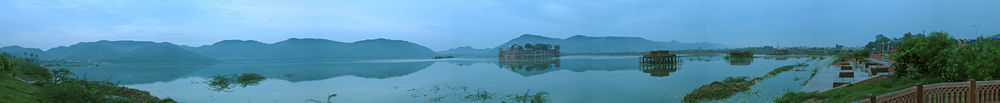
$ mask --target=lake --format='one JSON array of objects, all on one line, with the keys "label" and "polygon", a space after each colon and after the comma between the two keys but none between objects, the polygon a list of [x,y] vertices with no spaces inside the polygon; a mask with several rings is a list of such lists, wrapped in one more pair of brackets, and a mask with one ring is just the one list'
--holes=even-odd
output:
[{"label": "lake", "polygon": [[[833,58],[816,59],[811,56],[769,56],[759,55],[755,58],[736,60],[727,60],[723,54],[704,56],[682,55],[678,65],[651,67],[640,65],[638,56],[565,56],[554,59],[526,61],[502,61],[495,58],[416,59],[408,60],[315,61],[227,61],[209,64],[104,64],[94,67],[75,67],[67,68],[81,76],[86,76],[88,80],[101,80],[116,81],[125,86],[148,91],[153,95],[163,98],[171,98],[181,102],[201,103],[224,102],[268,102],[291,103],[337,102],[360,103],[457,102],[521,102],[539,100],[560,103],[574,103],[589,102],[608,103],[681,102],[685,95],[704,85],[731,77],[745,76],[753,78],[765,75],[778,67],[803,63],[809,64],[762,80],[744,91],[725,99],[701,102],[769,102],[787,92],[800,90],[815,68],[826,67]],[[267,78],[249,83],[227,83],[222,85],[209,83],[219,77],[234,77],[243,73],[256,73]]]}]

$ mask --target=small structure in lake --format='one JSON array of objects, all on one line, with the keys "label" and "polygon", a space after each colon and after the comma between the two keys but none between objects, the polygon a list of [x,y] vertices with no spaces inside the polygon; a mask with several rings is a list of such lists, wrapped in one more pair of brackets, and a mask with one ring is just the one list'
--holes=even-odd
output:
[{"label": "small structure in lake", "polygon": [[730,51],[729,54],[725,59],[729,60],[731,66],[732,65],[748,65],[752,62],[754,58],[752,53],[749,51]]},{"label": "small structure in lake", "polygon": [[656,51],[650,51],[650,53],[648,54],[646,54],[641,57],[640,58],[640,62],[644,64],[672,64],[676,63],[677,58],[676,54],[672,54],[668,51],[664,50],[660,50]]},{"label": "small structure in lake", "polygon": [[747,57],[753,57],[753,54],[751,52],[747,51],[730,51],[729,53],[729,57],[732,58]]},{"label": "small structure in lake", "polygon": [[662,77],[669,76],[670,73],[677,71],[678,67],[677,58],[676,54],[672,54],[668,51],[664,50],[659,50],[657,51],[650,51],[649,54],[646,54],[640,57],[640,71],[651,74],[650,76],[658,77]]},{"label": "small structure in lake", "polygon": [[560,57],[560,48],[558,44],[553,46],[548,44],[526,44],[523,46],[516,44],[506,47],[506,51],[504,48],[499,48],[498,58],[503,59],[519,59],[542,58],[547,58]]}]

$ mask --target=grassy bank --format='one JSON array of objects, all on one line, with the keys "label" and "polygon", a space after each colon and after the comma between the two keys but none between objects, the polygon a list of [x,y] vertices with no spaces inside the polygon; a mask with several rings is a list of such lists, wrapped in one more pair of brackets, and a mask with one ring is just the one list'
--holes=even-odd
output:
[{"label": "grassy bank", "polygon": [[[1000,65],[996,65],[995,61],[1000,61],[1000,47],[1000,40],[985,40],[958,42],[954,41],[965,41],[963,40],[954,38],[947,33],[941,32],[932,32],[929,34],[920,34],[914,35],[907,33],[901,38],[886,38],[882,37],[878,42],[869,42],[870,46],[884,45],[885,41],[895,41],[888,44],[897,49],[893,54],[886,55],[896,62],[890,65],[896,72],[888,79],[860,84],[852,85],[847,87],[837,88],[822,92],[788,93],[782,97],[777,99],[776,102],[787,103],[795,103],[807,101],[830,102],[838,103],[845,102],[851,102],[861,100],[869,94],[881,95],[911,87],[916,83],[930,84],[948,82],[963,82],[970,79],[981,80],[997,80],[1000,76]],[[851,57],[841,57],[833,62],[837,63],[854,59],[867,58],[867,50],[854,51]]]},{"label": "grassy bank", "polygon": [[0,76],[0,89],[0,102],[13,103],[32,103],[39,102],[37,95],[42,89],[41,87],[35,86],[19,80],[7,75],[2,75],[4,76]]},{"label": "grassy bank", "polygon": [[11,59],[5,56],[0,56],[0,82],[0,87],[4,88],[0,90],[0,102],[7,103],[108,103],[112,102],[116,103],[123,102],[131,103],[131,102],[154,103],[171,103],[175,101],[168,99],[160,99],[151,95],[145,91],[124,87],[111,82],[101,81],[86,81],[85,78],[79,78],[74,74],[65,69],[58,69],[52,70],[42,67],[38,63],[28,62],[31,60],[23,60]]},{"label": "grassy bank", "polygon": [[854,102],[855,101],[861,100],[869,94],[880,95],[904,89],[911,87],[916,83],[921,82],[917,80],[902,79],[898,78],[889,78],[889,79],[872,82],[833,89],[822,92],[793,92],[787,93],[783,96],[775,100],[776,103],[799,103],[807,101],[821,102],[840,103]]}]

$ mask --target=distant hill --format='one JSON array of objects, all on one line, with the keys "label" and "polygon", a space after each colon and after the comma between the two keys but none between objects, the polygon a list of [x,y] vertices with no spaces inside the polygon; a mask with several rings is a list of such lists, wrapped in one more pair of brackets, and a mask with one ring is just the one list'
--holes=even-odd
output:
[{"label": "distant hill", "polygon": [[457,54],[486,53],[480,55],[487,55],[496,54],[498,50],[495,48],[502,47],[507,47],[514,44],[523,45],[527,43],[535,44],[539,43],[560,45],[562,53],[596,53],[619,52],[642,52],[652,50],[679,50],[702,49],[713,49],[726,48],[724,45],[712,43],[707,43],[703,42],[699,43],[683,43],[675,41],[668,42],[654,41],[638,37],[616,37],[612,36],[606,37],[593,37],[578,35],[563,39],[547,37],[538,35],[525,34],[493,48],[483,49],[474,49],[470,47],[462,47],[439,52],[443,55]]},{"label": "distant hill", "polygon": [[66,47],[62,46],[51,49],[45,52],[47,57],[74,60],[90,60],[108,62],[193,62],[214,61],[216,60],[184,49],[177,45],[165,42],[159,43],[144,41],[105,41],[89,42],[83,42]]},{"label": "distant hill", "polygon": [[419,59],[430,58],[438,54],[430,49],[420,45],[405,41],[398,40],[380,39],[363,40],[352,43],[347,43],[328,40],[307,38],[303,39],[296,38],[292,38],[287,40],[274,43],[275,44],[268,44],[250,40],[246,41],[236,40],[229,40],[221,41],[211,45],[190,48],[192,51],[221,60],[239,60],[262,59]]},{"label": "distant hill", "polygon": [[257,58],[257,56],[262,55],[267,52],[263,50],[269,50],[272,48],[271,45],[256,41],[252,40],[245,40],[247,41],[239,40],[225,40],[223,41],[217,42],[211,45],[204,46],[198,47],[189,47],[188,51],[189,50],[193,51],[197,53],[221,60],[246,59]]},{"label": "distant hill", "polygon": [[462,46],[464,47],[460,47],[447,50],[438,52],[438,53],[442,55],[457,56],[482,56],[489,55],[496,56],[498,51],[498,49],[494,48],[489,48],[477,49],[473,48],[470,46]]},{"label": "distant hill", "polygon": [[351,43],[347,43],[328,40],[307,38],[303,39],[293,38],[271,44],[264,43],[252,40],[225,40],[209,45],[194,47],[173,44],[166,42],[159,43],[147,41],[109,41],[105,40],[94,42],[83,42],[69,46],[61,46],[44,51],[36,48],[25,48],[17,46],[9,46],[0,48],[0,52],[5,52],[13,56],[21,57],[25,54],[36,54],[43,58],[52,58],[70,60],[88,60],[106,62],[192,62],[226,60],[254,60],[277,59],[303,59],[307,60],[320,59],[426,59],[434,57],[437,53],[426,47],[413,43],[400,40],[378,39],[363,40]]},{"label": "distant hill", "polygon": [[45,53],[43,50],[35,48],[25,48],[18,46],[8,46],[0,48],[0,53],[6,53],[7,55],[16,57],[21,58],[32,55],[32,54],[37,55],[40,57],[45,55]]}]

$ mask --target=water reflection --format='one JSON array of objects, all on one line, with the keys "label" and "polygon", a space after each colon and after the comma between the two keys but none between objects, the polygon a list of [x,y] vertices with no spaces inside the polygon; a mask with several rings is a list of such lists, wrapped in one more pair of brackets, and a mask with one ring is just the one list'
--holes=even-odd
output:
[{"label": "water reflection", "polygon": [[679,68],[679,64],[642,64],[640,70],[645,73],[647,73],[651,76],[656,77],[665,77],[670,75],[670,73],[676,72]]},{"label": "water reflection", "polygon": [[[101,64],[100,66],[90,67],[68,67],[67,69],[75,73],[82,74],[88,77],[87,79],[93,81],[112,80],[124,84],[138,84],[158,82],[164,82],[177,79],[178,78],[188,77],[189,74],[209,68],[216,65],[215,63],[208,64],[204,63],[130,63],[125,64]],[[212,76],[210,75],[206,75],[205,77]]]},{"label": "water reflection", "polygon": [[542,74],[553,71],[560,67],[560,58],[538,58],[536,59],[499,59],[498,62],[500,68],[504,68],[522,75],[523,76],[530,76]]},{"label": "water reflection", "polygon": [[411,97],[416,98],[427,98],[429,102],[495,102],[497,101],[505,103],[548,103],[552,101],[549,96],[549,93],[545,91],[538,91],[526,90],[522,93],[518,92],[506,93],[491,91],[481,88],[472,88],[465,86],[454,86],[446,84],[442,86],[437,85],[429,88],[418,88],[408,89],[407,91],[411,93]]},{"label": "water reflection", "polygon": [[332,94],[328,95],[325,102],[320,101],[316,99],[307,99],[306,102],[310,102],[321,103],[332,103],[331,99],[332,101],[332,97],[333,98],[337,96],[337,94]]},{"label": "water reflection", "polygon": [[724,58],[728,60],[730,65],[749,65],[753,62],[754,58],[755,57],[725,57],[727,58]]},{"label": "water reflection", "polygon": [[[534,101],[578,103],[592,102],[607,103],[621,102],[630,103],[653,102],[681,102],[687,94],[713,81],[726,82],[725,78],[747,76],[750,81],[759,76],[778,73],[769,73],[778,67],[804,61],[809,58],[778,61],[774,59],[755,59],[753,65],[743,66],[732,66],[720,56],[702,57],[713,61],[685,61],[691,56],[679,58],[684,63],[675,69],[669,65],[641,65],[637,56],[564,56],[546,63],[530,64],[504,61],[507,67],[498,69],[497,65],[504,66],[497,58],[431,60],[432,64],[423,61],[411,62],[386,61],[374,62],[291,62],[243,63],[225,62],[202,69],[175,75],[181,78],[164,82],[125,85],[126,86],[149,91],[154,95],[162,98],[169,97],[185,102],[204,103],[255,102],[276,102],[285,103],[306,102],[393,103],[428,102],[454,103],[475,102],[530,102]],[[776,75],[767,80],[758,81],[746,91],[739,92],[718,102],[770,102],[774,97],[779,97],[789,90],[798,90],[802,88],[800,81],[793,81],[792,77],[809,76],[811,72],[790,72],[786,74]],[[244,72],[257,73],[266,78],[255,85],[248,84],[246,88],[241,88],[240,84],[227,85],[232,92],[222,92],[214,91],[204,82],[212,80],[216,74],[239,74]],[[558,71],[529,77],[514,72],[535,71]],[[813,61],[808,63],[822,64],[828,61]],[[442,84],[461,84],[454,86],[448,86]],[[328,78],[326,79],[310,81],[317,78]],[[468,66],[458,66],[454,64],[465,64]],[[107,79],[98,77],[99,81]]]},{"label": "water reflection", "polygon": [[312,62],[310,63],[287,63],[277,64],[273,63],[265,64],[250,64],[228,65],[217,66],[218,70],[214,68],[195,74],[200,75],[212,75],[206,73],[224,73],[236,71],[260,73],[262,75],[268,77],[278,77],[275,79],[281,79],[293,82],[320,80],[342,76],[355,76],[364,78],[383,79],[407,75],[424,69],[430,66],[434,62],[349,62],[344,63],[340,62]]},{"label": "water reflection", "polygon": [[613,57],[607,56],[595,56],[589,57],[583,56],[585,57],[569,57],[557,58],[535,59],[498,59],[497,63],[499,68],[506,69],[512,72],[514,72],[526,77],[538,75],[554,71],[563,70],[567,70],[575,72],[594,71],[606,71],[629,70],[634,70],[638,69],[643,72],[648,73],[652,76],[657,77],[661,77],[668,76],[670,72],[675,72],[679,67],[680,61],[676,61],[669,63],[653,63],[649,64],[645,63],[639,63],[642,65],[635,65],[638,60],[634,57],[629,57],[617,56]]},{"label": "water reflection", "polygon": [[158,82],[164,82],[186,77],[195,77],[212,78],[219,74],[229,74],[245,72],[254,73],[259,73],[259,75],[269,78],[287,80],[293,82],[320,80],[342,76],[354,76],[366,78],[382,79],[407,75],[425,69],[434,63],[429,61],[405,62],[355,62],[333,61],[306,61],[284,62],[268,62],[264,63],[256,62],[244,62],[230,61],[213,64],[106,64],[99,67],[91,67],[67,68],[73,72],[87,75],[89,80],[114,80],[119,81],[123,84],[140,84]]},{"label": "water reflection", "polygon": [[780,57],[776,57],[775,59],[780,61],[782,60],[786,60],[789,58],[785,56],[778,56]]}]

